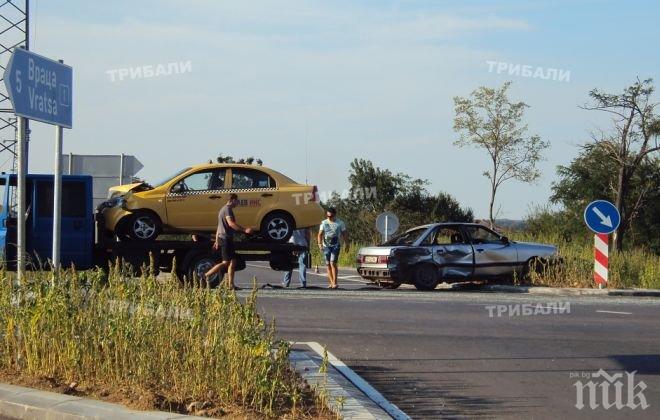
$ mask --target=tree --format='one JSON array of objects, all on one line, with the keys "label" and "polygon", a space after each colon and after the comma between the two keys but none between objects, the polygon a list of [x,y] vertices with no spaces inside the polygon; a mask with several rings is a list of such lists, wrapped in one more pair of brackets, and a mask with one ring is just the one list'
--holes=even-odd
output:
[{"label": "tree", "polygon": [[[618,177],[616,161],[605,144],[597,142],[585,145],[578,156],[567,166],[559,166],[557,170],[559,180],[552,185],[553,194],[550,199],[552,203],[561,204],[566,217],[560,230],[572,229],[574,235],[585,231],[581,221],[584,208],[590,202],[596,199],[606,199],[614,201],[617,193]],[[629,213],[628,227],[631,238],[626,242],[632,245],[645,245],[655,252],[660,252],[660,226],[657,222],[660,218],[660,158],[656,156],[643,159],[639,167],[630,178],[624,208],[636,208],[635,213]]]},{"label": "tree", "polygon": [[535,165],[542,159],[542,152],[550,145],[535,135],[526,137],[527,125],[522,124],[523,114],[528,105],[523,102],[511,102],[507,95],[511,82],[507,82],[499,89],[480,87],[472,92],[469,98],[455,97],[454,102],[455,109],[454,130],[460,134],[460,138],[453,143],[460,147],[470,146],[486,149],[491,161],[491,168],[482,174],[490,180],[489,222],[492,228],[494,224],[493,209],[498,188],[505,182],[512,179],[528,183],[534,182],[541,175]]},{"label": "tree", "polygon": [[350,193],[348,198],[335,194],[323,205],[334,206],[346,224],[352,239],[360,243],[372,243],[381,240],[374,228],[376,218],[379,213],[388,210],[396,214],[400,220],[399,232],[423,224],[440,221],[473,221],[473,212],[469,209],[465,209],[449,194],[443,193],[433,196],[427,190],[428,181],[421,179],[415,179],[404,173],[393,173],[389,170],[374,166],[371,161],[364,159],[354,159],[349,173]]},{"label": "tree", "polygon": [[637,199],[630,200],[632,182],[642,166],[648,163],[648,159],[659,150],[658,139],[660,135],[660,120],[654,109],[658,104],[651,101],[654,88],[652,79],[638,80],[630,86],[625,88],[623,93],[617,94],[606,93],[598,89],[591,90],[589,95],[593,103],[582,106],[583,109],[603,111],[612,115],[613,129],[608,132],[601,132],[598,136],[592,135],[593,142],[599,145],[609,158],[616,172],[616,181],[614,185],[614,202],[621,215],[621,223],[614,236],[614,250],[621,250],[626,233],[645,202],[650,190],[643,188],[637,191]]}]

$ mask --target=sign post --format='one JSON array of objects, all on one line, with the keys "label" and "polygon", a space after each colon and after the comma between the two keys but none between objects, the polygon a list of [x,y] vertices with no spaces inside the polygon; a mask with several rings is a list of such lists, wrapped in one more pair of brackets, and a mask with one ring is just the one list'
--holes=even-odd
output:
[{"label": "sign post", "polygon": [[18,115],[17,120],[18,131],[17,129],[17,161],[18,159],[17,168],[17,210],[16,214],[17,222],[17,242],[16,246],[17,272],[17,278],[19,286],[23,278],[25,266],[25,258],[26,232],[25,234],[26,210],[25,206],[26,202],[25,192],[26,190],[26,161],[25,157],[26,149],[26,119]]},{"label": "sign post", "polygon": [[399,226],[399,220],[397,216],[391,212],[387,211],[378,215],[376,219],[376,227],[378,232],[382,234],[385,242],[389,239],[389,236],[393,234],[398,230]]},{"label": "sign post", "polygon": [[25,159],[25,127],[29,118],[56,126],[54,197],[53,244],[52,260],[54,269],[59,268],[61,216],[61,169],[62,127],[72,128],[72,68],[59,61],[55,61],[21,48],[15,48],[7,65],[4,75],[4,82],[18,120],[18,170],[17,195],[18,203],[17,232],[17,269],[19,282],[24,274],[26,249],[25,244],[25,180],[27,159]]},{"label": "sign post", "polygon": [[587,205],[584,211],[584,220],[588,227],[595,233],[594,242],[594,280],[600,289],[606,286],[608,281],[608,266],[609,258],[608,253],[609,249],[608,244],[609,239],[608,235],[616,230],[619,226],[621,219],[620,215],[617,209],[611,202],[604,200],[596,200]]}]

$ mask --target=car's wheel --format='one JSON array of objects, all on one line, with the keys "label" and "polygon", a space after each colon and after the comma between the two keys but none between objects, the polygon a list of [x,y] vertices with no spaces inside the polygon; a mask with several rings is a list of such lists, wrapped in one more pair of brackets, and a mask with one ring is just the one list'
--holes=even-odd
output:
[{"label": "car's wheel", "polygon": [[267,215],[262,222],[261,227],[261,233],[267,241],[282,243],[287,242],[293,233],[294,227],[293,220],[290,215],[282,212],[275,212]]},{"label": "car's wheel", "polygon": [[424,290],[426,291],[435,289],[439,281],[438,274],[436,267],[430,264],[422,264],[415,268],[413,278],[415,287],[419,290]]},{"label": "car's wheel", "polygon": [[218,257],[212,254],[202,254],[194,258],[193,258],[187,272],[187,279],[188,283],[200,286],[201,287],[216,288],[220,283],[226,271],[222,270],[206,279],[205,279],[204,274],[219,262],[220,262]]},{"label": "car's wheel", "polygon": [[401,284],[402,283],[394,282],[379,282],[380,287],[384,289],[388,289],[393,290],[398,288]]},{"label": "car's wheel", "polygon": [[131,239],[141,241],[154,241],[159,234],[162,226],[160,220],[154,214],[147,212],[136,212],[130,216],[127,226],[127,232]]}]

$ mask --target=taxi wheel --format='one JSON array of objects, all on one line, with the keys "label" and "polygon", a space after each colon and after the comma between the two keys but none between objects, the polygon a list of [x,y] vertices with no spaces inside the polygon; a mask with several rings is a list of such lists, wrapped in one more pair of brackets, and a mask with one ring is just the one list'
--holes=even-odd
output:
[{"label": "taxi wheel", "polygon": [[129,220],[127,225],[128,227],[128,233],[131,239],[139,241],[154,241],[159,234],[161,229],[161,223],[158,218],[150,213],[144,212],[137,212],[132,215]]},{"label": "taxi wheel", "polygon": [[430,264],[422,264],[415,269],[414,274],[414,285],[418,290],[422,290],[427,291],[435,289],[439,281],[438,277],[438,273],[436,267]]},{"label": "taxi wheel", "polygon": [[267,215],[262,222],[261,229],[261,233],[268,241],[284,243],[288,241],[292,234],[294,229],[293,219],[288,214],[280,212],[276,212]]}]

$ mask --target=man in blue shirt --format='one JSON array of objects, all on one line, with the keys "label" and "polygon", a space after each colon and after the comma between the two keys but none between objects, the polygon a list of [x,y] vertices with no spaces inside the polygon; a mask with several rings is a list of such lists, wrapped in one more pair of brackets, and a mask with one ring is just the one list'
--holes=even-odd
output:
[{"label": "man in blue shirt", "polygon": [[[303,246],[308,250],[305,251],[301,251],[298,256],[299,268],[299,278],[301,287],[306,289],[306,278],[307,260],[309,253],[308,251],[311,237],[309,228],[295,230],[288,243],[292,243],[296,245]],[[289,287],[292,275],[292,271],[288,271],[284,273],[283,284],[284,287]]]},{"label": "man in blue shirt", "polygon": [[348,234],[344,222],[336,217],[336,209],[331,207],[326,210],[326,219],[321,223],[317,239],[318,245],[325,259],[326,263],[329,282],[329,288],[334,289],[338,288],[337,280],[338,266],[338,260],[341,249],[341,241],[348,242]]}]

